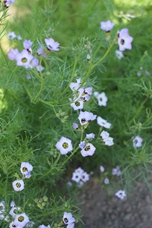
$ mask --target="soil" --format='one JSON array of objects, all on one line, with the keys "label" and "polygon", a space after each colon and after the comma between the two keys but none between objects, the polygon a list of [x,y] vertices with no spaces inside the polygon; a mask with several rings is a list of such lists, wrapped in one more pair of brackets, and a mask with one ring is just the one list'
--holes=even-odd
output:
[{"label": "soil", "polygon": [[147,187],[145,183],[140,183],[137,188],[132,191],[128,197],[124,200],[117,198],[114,194],[109,197],[109,193],[103,188],[101,184],[96,178],[86,183],[80,195],[80,199],[83,203],[81,206],[82,212],[83,218],[82,216],[83,225],[77,226],[84,228],[152,228],[152,194]]}]

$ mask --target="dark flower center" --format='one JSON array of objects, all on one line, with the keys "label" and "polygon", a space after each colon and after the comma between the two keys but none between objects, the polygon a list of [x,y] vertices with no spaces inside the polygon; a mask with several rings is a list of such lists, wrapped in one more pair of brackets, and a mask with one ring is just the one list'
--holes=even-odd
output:
[{"label": "dark flower center", "polygon": [[16,187],[19,188],[21,187],[21,184],[20,183],[16,183]]},{"label": "dark flower center", "polygon": [[124,45],[125,41],[126,40],[122,39],[120,41],[121,45]]},{"label": "dark flower center", "polygon": [[64,149],[67,149],[69,146],[67,142],[64,142],[62,145]]},{"label": "dark flower center", "polygon": [[91,146],[90,148],[90,145],[87,146],[83,149],[86,151],[90,150]]},{"label": "dark flower center", "polygon": [[76,101],[78,102],[75,102],[75,104],[77,107],[80,106],[80,102]]},{"label": "dark flower center", "polygon": [[24,172],[28,171],[29,170],[25,167],[23,167],[22,170]]},{"label": "dark flower center", "polygon": [[68,223],[68,219],[66,218],[64,218],[64,223],[68,224],[66,223]]},{"label": "dark flower center", "polygon": [[18,216],[18,221],[21,222],[24,220],[24,216],[20,216],[19,218]]},{"label": "dark flower center", "polygon": [[25,57],[20,60],[24,63],[28,62],[27,61],[27,57],[26,59]]},{"label": "dark flower center", "polygon": [[81,122],[84,123],[86,122],[86,119],[82,118],[84,119],[81,119]]}]

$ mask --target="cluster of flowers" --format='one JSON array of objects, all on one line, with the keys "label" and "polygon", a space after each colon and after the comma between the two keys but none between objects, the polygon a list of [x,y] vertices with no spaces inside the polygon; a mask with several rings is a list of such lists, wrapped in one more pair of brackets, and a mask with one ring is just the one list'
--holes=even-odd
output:
[{"label": "cluster of flowers", "polygon": [[[133,37],[130,36],[128,32],[128,28],[124,28],[119,31],[118,30],[117,37],[117,42],[119,46],[119,50],[116,51],[116,57],[117,55],[118,59],[120,59],[124,57],[123,55],[123,51],[126,49],[127,49],[131,50],[132,48],[132,44],[131,44],[133,40]],[[101,29],[103,30],[109,35],[111,30],[114,26],[114,23],[109,20],[108,21],[102,22],[100,24]]]},{"label": "cluster of flowers", "polygon": [[77,183],[78,184],[78,188],[79,187],[83,186],[84,183],[89,180],[89,174],[83,170],[83,169],[79,167],[80,168],[78,168],[73,172],[72,177],[71,179]]},{"label": "cluster of flowers", "polygon": [[5,205],[5,201],[1,201],[3,202],[0,202],[0,220],[6,220],[4,221],[9,222],[9,228],[15,228],[13,227],[18,228],[29,227],[33,227],[34,223],[33,221],[30,221],[28,216],[23,212],[21,214],[21,208],[16,206],[14,201],[13,200],[10,204],[11,208],[8,214],[6,215]]},{"label": "cluster of flowers", "polygon": [[[31,171],[33,170],[33,166],[31,164],[27,162],[22,162],[21,165],[20,170],[23,175],[24,178],[30,178],[31,176]],[[16,180],[12,182],[12,185],[15,191],[22,191],[24,188],[24,182],[21,178],[20,180]]]},{"label": "cluster of flowers", "polygon": [[[7,8],[11,5],[14,4],[15,0],[4,0],[3,3],[5,8]],[[1,3],[1,0],[0,1]]]},{"label": "cluster of flowers", "polygon": [[[92,93],[92,87],[84,88],[80,88],[81,84],[80,85],[81,79],[79,78],[76,83],[74,82],[70,83],[70,87],[74,93],[74,98],[75,102],[71,103],[71,106],[75,109],[73,110],[81,109],[83,106],[83,99],[85,100],[89,100]],[[102,129],[103,127],[108,129],[111,127],[111,123],[107,122],[106,120],[99,116],[95,115],[91,112],[85,111],[80,111],[80,113],[78,117],[81,127],[85,129],[91,121],[97,119],[97,123],[101,128]],[[93,155],[96,149],[93,144],[89,143],[88,140],[92,140],[95,136],[94,132],[86,135],[85,139],[79,143],[79,146],[81,150],[80,152],[83,157],[89,156]],[[58,142],[56,143],[56,147],[60,152],[62,155],[72,151],[73,149],[72,142],[71,140],[67,138],[62,136]],[[104,131],[102,131],[100,135],[100,137],[104,145],[111,146],[114,144],[113,139],[114,138],[110,137],[108,132]],[[73,123],[73,128],[77,130],[79,129],[79,125],[77,123]],[[82,105],[78,106],[77,107],[77,102]]]},{"label": "cluster of flowers", "polygon": [[72,82],[70,85],[70,87],[73,92],[73,99],[70,98],[69,101],[70,99],[71,104],[70,104],[73,109],[76,110],[83,109],[84,105],[84,102],[88,101],[90,98],[91,93],[92,95],[92,87],[86,87],[88,88],[81,87],[81,80],[80,78],[76,80],[78,81],[76,82]]},{"label": "cluster of flowers", "polygon": [[142,66],[141,66],[138,72],[137,71],[137,75],[138,77],[144,74],[146,75],[150,75],[150,72],[148,70],[144,70]]},{"label": "cluster of flowers", "polygon": [[[7,55],[8,55],[8,58],[13,61],[16,61],[17,66],[21,66],[27,69],[31,69],[36,68],[37,71],[40,72],[44,70],[44,68],[40,63],[39,58],[38,60],[37,56],[41,56],[46,57],[47,53],[47,52],[54,51],[59,51],[59,45],[61,45],[57,42],[55,42],[53,38],[48,38],[50,39],[45,38],[47,39],[44,39],[45,43],[45,48],[42,46],[40,46],[36,52],[37,53],[32,53],[32,46],[33,42],[30,40],[24,40],[23,44],[23,48],[24,48],[20,53],[18,49],[15,49],[11,48]],[[17,35],[13,34],[12,35],[12,39],[15,36]]]},{"label": "cluster of flowers", "polygon": [[[116,167],[112,169],[112,175],[116,176],[120,176],[122,173],[119,166],[116,166]],[[110,183],[109,178],[105,177],[104,179],[104,183],[107,184],[109,184]],[[105,170],[105,169],[101,164],[100,169],[100,170],[103,174]]]},{"label": "cluster of flowers", "polygon": [[15,32],[8,32],[8,34],[7,35],[10,40],[22,40],[22,37],[20,35],[16,35]]}]

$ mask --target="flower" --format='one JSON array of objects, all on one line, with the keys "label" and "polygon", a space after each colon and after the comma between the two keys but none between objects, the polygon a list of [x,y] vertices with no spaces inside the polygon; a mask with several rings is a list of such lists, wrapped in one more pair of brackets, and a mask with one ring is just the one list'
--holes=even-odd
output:
[{"label": "flower", "polygon": [[44,67],[41,65],[37,65],[36,68],[38,72],[40,72],[44,70]]},{"label": "flower", "polygon": [[116,50],[115,53],[117,58],[120,59],[124,57],[123,52],[118,50]]},{"label": "flower", "polygon": [[16,56],[19,52],[18,49],[13,49],[11,48],[9,52],[7,54],[9,59],[12,60],[16,60]]},{"label": "flower", "polygon": [[56,147],[60,152],[62,155],[67,154],[67,153],[72,151],[73,149],[71,140],[67,138],[63,137],[61,137],[61,139],[56,143]]},{"label": "flower", "polygon": [[95,135],[94,133],[89,133],[91,134],[86,134],[86,139],[92,139],[96,136]]},{"label": "flower", "polygon": [[9,39],[14,40],[12,39],[16,38],[16,34],[13,32],[8,32],[7,36],[8,36]]},{"label": "flower", "polygon": [[4,6],[7,8],[16,1],[14,0],[4,0]]},{"label": "flower", "polygon": [[99,116],[98,115],[97,120],[98,125],[99,125],[108,129],[109,128],[111,127],[111,124],[109,123],[104,119]]},{"label": "flower", "polygon": [[85,111],[84,112],[82,111],[81,110],[78,118],[80,122],[81,125],[85,125],[92,121],[92,120],[96,119],[96,115],[93,114],[93,113]]},{"label": "flower", "polygon": [[61,45],[57,42],[55,42],[53,38],[48,38],[50,39],[44,39],[47,46],[47,50],[50,51],[59,51],[59,45]]},{"label": "flower", "polygon": [[98,101],[98,105],[101,106],[106,106],[107,104],[108,99],[105,93],[105,92],[100,93],[100,94],[96,91],[95,90],[94,95]]},{"label": "flower", "polygon": [[114,23],[109,20],[108,20],[104,22],[102,22],[101,21],[100,26],[102,30],[106,31],[106,33],[109,33],[113,27],[114,25]]},{"label": "flower", "polygon": [[17,226],[15,225],[13,220],[9,225],[9,228],[23,228],[19,226]]},{"label": "flower", "polygon": [[31,40],[25,40],[23,43],[23,45],[24,49],[29,50],[31,47],[33,43]]},{"label": "flower", "polygon": [[126,194],[125,190],[119,190],[119,191],[115,193],[115,197],[116,196],[121,199],[124,200],[122,199],[126,198]]},{"label": "flower", "polygon": [[104,172],[104,170],[105,170],[103,166],[101,164],[100,169],[101,170],[99,171]]},{"label": "flower", "polygon": [[104,181],[105,184],[109,184],[110,182],[108,178],[105,178]]},{"label": "flower", "polygon": [[10,216],[11,215],[14,219],[20,209],[20,207],[18,207],[14,206],[14,208],[13,206],[9,212]]},{"label": "flower", "polygon": [[70,104],[73,109],[76,110],[83,109],[84,103],[84,101],[82,100],[78,100]]},{"label": "flower", "polygon": [[94,153],[96,149],[93,145],[94,144],[89,143],[88,142],[85,146],[80,152],[83,157],[90,156],[92,156]]},{"label": "flower", "polygon": [[64,212],[63,219],[62,220],[65,225],[67,225],[71,224],[75,222],[75,218],[71,215],[73,214],[69,212],[68,214],[68,212]]},{"label": "flower", "polygon": [[33,169],[33,167],[30,163],[26,162],[22,162],[21,165],[20,170],[22,174],[23,174],[25,178],[28,178],[32,175],[30,173]]},{"label": "flower", "polygon": [[43,47],[42,46],[38,48],[37,53],[39,55],[43,55],[41,56],[46,57],[47,53],[45,52]]},{"label": "flower", "polygon": [[14,180],[16,181],[12,182],[12,185],[15,191],[22,191],[24,188],[24,184],[23,180]]},{"label": "flower", "polygon": [[30,67],[30,63],[33,58],[33,57],[28,51],[24,49],[21,53],[17,53],[16,55],[16,59],[15,59],[17,63],[17,66],[22,66],[27,68]]},{"label": "flower", "polygon": [[119,51],[124,51],[126,49],[130,49],[128,50],[132,49],[132,47],[131,42],[133,41],[133,37],[131,37],[128,33],[128,28],[126,28],[122,29],[122,30],[118,32],[118,39]]},{"label": "flower", "polygon": [[79,126],[78,125],[77,123],[74,123],[72,124],[73,128],[77,130]]},{"label": "flower", "polygon": [[134,148],[138,148],[142,146],[143,139],[139,136],[135,136],[137,137],[134,137],[133,142],[133,146]]},{"label": "flower", "polygon": [[21,227],[23,227],[29,222],[29,218],[28,217],[25,213],[20,213],[22,214],[17,214],[15,217],[14,221],[14,225]]},{"label": "flower", "polygon": [[80,168],[78,168],[73,172],[71,180],[72,179],[74,181],[83,185],[83,183],[89,180],[89,174],[83,170],[83,169],[79,167]]}]

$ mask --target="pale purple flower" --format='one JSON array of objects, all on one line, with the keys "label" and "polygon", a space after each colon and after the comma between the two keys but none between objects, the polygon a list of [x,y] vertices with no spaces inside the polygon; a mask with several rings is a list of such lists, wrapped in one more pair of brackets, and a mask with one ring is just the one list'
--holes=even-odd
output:
[{"label": "pale purple flower", "polygon": [[40,61],[36,58],[32,59],[31,65],[33,66],[31,67],[35,67],[38,66],[39,62]]},{"label": "pale purple flower", "polygon": [[141,72],[139,70],[137,73],[138,78],[140,75],[141,77]]},{"label": "pale purple flower", "polygon": [[76,182],[82,184],[79,182],[85,182],[89,180],[89,174],[85,172],[82,168],[78,167],[80,168],[78,168],[73,172],[72,177],[71,179]]},{"label": "pale purple flower", "polygon": [[80,78],[76,80],[78,81],[76,82],[71,82],[70,85],[71,90],[74,91],[78,89],[79,88],[81,84],[80,85],[81,79]]},{"label": "pale purple flower", "polygon": [[47,50],[50,51],[59,51],[59,45],[61,45],[57,42],[55,42],[53,38],[48,38],[50,39],[45,38],[47,39],[44,39],[47,46]]},{"label": "pale purple flower", "polygon": [[22,191],[24,188],[24,184],[23,180],[14,180],[16,181],[12,182],[12,185],[15,191]]},{"label": "pale purple flower", "polygon": [[85,182],[89,180],[89,174],[87,172],[83,172],[82,177],[81,175],[81,179],[84,183]]},{"label": "pale purple flower", "polygon": [[0,220],[4,220],[5,216],[4,217],[5,209],[5,201],[1,201],[0,204]]},{"label": "pale purple flower", "polygon": [[89,133],[91,134],[86,134],[86,138],[88,139],[92,139],[95,138],[95,134],[93,133]]},{"label": "pale purple flower", "polygon": [[28,216],[24,213],[20,213],[22,214],[18,214],[15,216],[14,223],[16,226],[24,227],[29,221],[29,220]]},{"label": "pale purple flower", "polygon": [[45,52],[43,47],[42,46],[38,48],[37,53],[38,55],[42,55],[44,57],[48,56],[47,55],[47,53]]},{"label": "pale purple flower", "polygon": [[109,137],[109,133],[108,132],[103,130],[100,135],[100,136],[103,140]]},{"label": "pale purple flower", "polygon": [[30,63],[33,58],[33,54],[32,56],[28,51],[24,49],[21,53],[16,54],[16,58],[17,66],[22,66],[26,68],[30,67]]},{"label": "pale purple flower", "polygon": [[63,219],[62,220],[65,225],[67,225],[75,222],[75,218],[71,215],[73,214],[69,212],[64,212]]},{"label": "pale purple flower", "polygon": [[103,172],[104,172],[105,168],[101,165],[100,167],[100,171]]},{"label": "pale purple flower", "polygon": [[19,52],[18,49],[13,49],[11,48],[9,52],[7,54],[9,59],[12,60],[16,60],[16,56]]},{"label": "pale purple flower", "polygon": [[81,110],[78,118],[80,122],[81,125],[85,125],[92,121],[93,120],[97,119],[96,118],[96,114],[95,116],[93,113],[85,111],[84,112],[82,111]]},{"label": "pale purple flower", "polygon": [[122,29],[122,30],[118,32],[118,41],[119,49],[120,51],[124,51],[126,49],[130,49],[128,50],[132,49],[132,44],[131,44],[133,40],[133,36],[132,38],[128,33],[128,28],[126,28]]},{"label": "pale purple flower", "polygon": [[116,56],[118,59],[122,59],[124,56],[122,51],[116,50],[115,52]]},{"label": "pale purple flower", "polygon": [[14,206],[14,208],[13,206],[9,212],[10,216],[11,215],[14,219],[15,217],[18,213],[21,208],[19,207]]},{"label": "pale purple flower", "polygon": [[92,156],[94,153],[96,149],[93,145],[94,144],[89,143],[88,142],[85,146],[80,152],[83,157],[90,156]]},{"label": "pale purple flower", "polygon": [[4,0],[4,5],[7,9],[10,5],[14,4],[15,0]]},{"label": "pale purple flower", "polygon": [[116,167],[112,169],[112,175],[120,176],[122,173],[119,166],[116,166]]},{"label": "pale purple flower", "polygon": [[41,65],[37,65],[36,68],[38,72],[42,72],[44,69],[45,68]]},{"label": "pale purple flower", "polygon": [[60,152],[62,155],[67,154],[67,153],[72,151],[73,149],[71,140],[67,138],[63,137],[61,137],[61,139],[56,143],[56,147]]},{"label": "pale purple flower", "polygon": [[73,172],[72,177],[71,179],[76,182],[78,183],[81,179],[82,174],[78,172],[74,171],[76,172]]},{"label": "pale purple flower", "polygon": [[13,201],[11,201],[10,205],[11,207],[15,207],[15,202]]},{"label": "pale purple flower", "polygon": [[79,146],[82,150],[85,146],[85,141],[81,141],[83,142],[80,142]]},{"label": "pale purple flower", "polygon": [[106,33],[110,32],[114,25],[114,23],[109,20],[108,20],[104,22],[102,22],[101,21],[100,26],[102,30],[106,31]]},{"label": "pale purple flower", "polygon": [[103,140],[105,145],[110,146],[114,145],[113,138],[112,137],[108,137]]},{"label": "pale purple flower", "polygon": [[108,122],[104,119],[99,116],[98,115],[97,120],[98,125],[99,125],[108,129],[111,127],[111,123]]},{"label": "pale purple flower", "polygon": [[90,60],[91,58],[90,54],[86,54],[88,55],[86,56],[87,60]]},{"label": "pale purple flower", "polygon": [[84,89],[84,93],[87,94],[92,95],[92,87],[88,87]]},{"label": "pale purple flower", "polygon": [[23,45],[24,49],[29,50],[31,47],[33,43],[31,40],[25,40],[23,43]]},{"label": "pale purple flower", "polygon": [[133,146],[134,148],[138,148],[142,146],[143,139],[139,136],[136,136],[133,140]]},{"label": "pale purple flower", "polygon": [[110,182],[108,178],[105,178],[104,181],[105,184],[109,184]]},{"label": "pale purple flower", "polygon": [[119,190],[119,191],[115,193],[115,197],[116,196],[122,200],[125,198],[126,198],[126,194],[125,190]]},{"label": "pale purple flower", "polygon": [[77,123],[74,123],[72,124],[73,128],[77,130],[79,127]]}]

